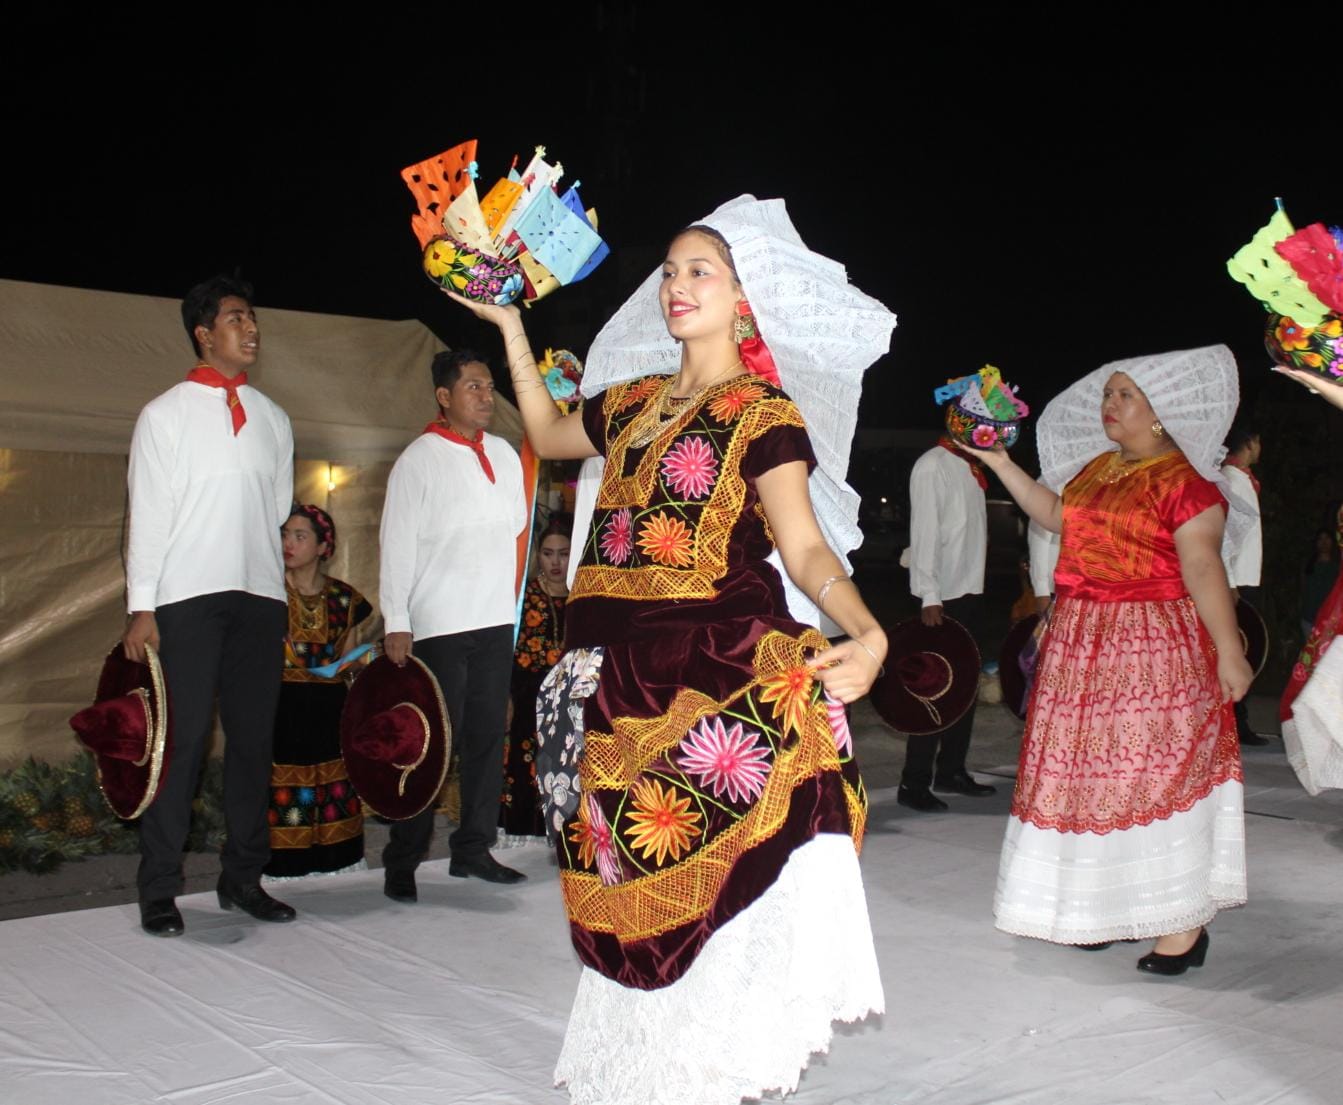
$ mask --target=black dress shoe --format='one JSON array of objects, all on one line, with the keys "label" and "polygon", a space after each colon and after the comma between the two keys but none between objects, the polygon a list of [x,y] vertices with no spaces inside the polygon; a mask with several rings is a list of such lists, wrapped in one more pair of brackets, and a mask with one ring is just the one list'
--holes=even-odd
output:
[{"label": "black dress shoe", "polygon": [[384,878],[384,895],[392,900],[407,903],[414,903],[418,901],[417,888],[413,871],[391,871],[385,869]]},{"label": "black dress shoe", "polygon": [[972,797],[984,797],[996,793],[996,786],[977,783],[968,771],[963,770],[945,779],[934,779],[933,789],[944,792],[950,792]]},{"label": "black dress shoe", "polygon": [[490,853],[486,852],[482,854],[450,858],[449,875],[462,878],[473,877],[497,883],[510,884],[525,880],[527,876],[523,873],[498,863]]},{"label": "black dress shoe", "polygon": [[900,786],[897,792],[897,803],[920,812],[936,812],[945,811],[949,808],[947,804],[932,794],[928,788],[915,788]]},{"label": "black dress shoe", "polygon": [[140,900],[141,928],[152,935],[170,937],[181,935],[184,931],[183,919],[172,898],[167,898],[148,901]]},{"label": "black dress shoe", "polygon": [[1140,971],[1167,976],[1183,975],[1189,967],[1200,967],[1204,964],[1210,941],[1206,928],[1202,930],[1192,946],[1182,955],[1165,955],[1152,952],[1139,959],[1137,966]]},{"label": "black dress shoe", "polygon": [[291,907],[271,897],[258,883],[242,886],[233,883],[222,873],[216,887],[219,906],[224,910],[240,909],[259,920],[271,922],[288,922],[295,919],[296,911]]}]

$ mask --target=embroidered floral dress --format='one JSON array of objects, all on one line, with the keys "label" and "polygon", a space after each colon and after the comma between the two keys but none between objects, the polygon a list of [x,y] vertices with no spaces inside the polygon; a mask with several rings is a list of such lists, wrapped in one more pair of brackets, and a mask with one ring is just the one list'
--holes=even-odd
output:
[{"label": "embroidered floral dress", "polygon": [[[1343,663],[1333,643],[1343,630],[1343,569],[1317,612],[1314,624],[1290,676],[1280,703],[1284,747],[1289,761],[1309,793],[1343,787]],[[1337,518],[1337,541],[1343,546],[1343,509]]]},{"label": "embroidered floral dress", "polygon": [[537,695],[544,677],[559,660],[563,650],[565,597],[550,596],[537,578],[532,578],[525,588],[511,683],[513,713],[504,755],[504,786],[499,824],[510,837],[545,836],[535,764]]},{"label": "embroidered floral dress", "polygon": [[[562,768],[546,780],[572,937],[585,970],[556,1075],[578,1102],[717,1102],[793,1087],[810,1051],[825,1047],[832,1019],[856,1019],[883,1002],[855,857],[867,810],[843,706],[826,697],[805,661],[827,644],[817,631],[790,619],[778,573],[766,559],[775,546],[756,490],[756,479],[780,464],[815,461],[800,413],[784,393],[752,376],[709,387],[642,446],[665,378],[650,378],[611,388],[583,409],[588,436],[606,457],[604,474],[566,612],[566,655],[544,686],[538,708],[542,742],[558,746]],[[807,926],[820,909],[829,927]],[[806,978],[801,995],[787,987]]]},{"label": "embroidered floral dress", "polygon": [[1131,465],[1109,452],[1089,463],[1064,489],[1061,551],[1055,576],[1058,598],[1041,646],[995,901],[998,928],[1062,943],[1089,943],[1182,931],[1207,922],[1217,910],[1245,901],[1241,764],[1231,703],[1221,701],[1215,649],[1183,583],[1173,532],[1209,507],[1223,503],[1220,493],[1177,452]]},{"label": "embroidered floral dress", "polygon": [[320,676],[311,671],[337,661],[349,649],[352,631],[372,613],[371,605],[348,584],[331,578],[317,596],[304,596],[286,587],[290,624],[285,643],[285,668],[276,718],[269,812],[271,856],[264,873],[287,878],[339,870],[359,863],[364,857],[363,817],[360,801],[349,782],[339,748],[339,722],[347,688],[342,678]]}]

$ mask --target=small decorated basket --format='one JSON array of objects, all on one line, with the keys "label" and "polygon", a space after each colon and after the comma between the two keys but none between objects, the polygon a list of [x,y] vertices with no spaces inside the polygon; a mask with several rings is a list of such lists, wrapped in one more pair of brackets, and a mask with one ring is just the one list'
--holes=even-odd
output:
[{"label": "small decorated basket", "polygon": [[945,424],[948,435],[954,440],[974,448],[985,450],[999,446],[1010,449],[1019,439],[1020,421],[1030,410],[1015,394],[1015,389],[1002,380],[999,369],[987,364],[979,372],[949,381],[934,391],[934,400],[945,405]]},{"label": "small decorated basket", "polygon": [[1278,365],[1315,372],[1328,381],[1343,385],[1343,228],[1316,223],[1299,230],[1294,229],[1280,203],[1269,222],[1226,263],[1230,275],[1248,289],[1270,313],[1264,343],[1271,358]]},{"label": "small decorated basket", "polygon": [[503,305],[521,298],[528,305],[559,287],[585,279],[610,252],[597,231],[595,210],[583,208],[575,183],[560,194],[557,185],[564,173],[563,165],[547,163],[544,148],[538,146],[531,161],[519,172],[517,162],[482,196],[477,193],[476,140],[471,140],[405,169],[400,173],[420,206],[411,223],[423,251],[422,265],[427,276],[442,288],[478,302]]}]

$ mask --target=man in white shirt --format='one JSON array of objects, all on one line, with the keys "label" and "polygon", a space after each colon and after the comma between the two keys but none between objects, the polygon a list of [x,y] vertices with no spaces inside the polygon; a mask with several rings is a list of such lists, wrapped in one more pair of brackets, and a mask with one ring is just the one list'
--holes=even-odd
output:
[{"label": "man in white shirt", "polygon": [[[944,437],[914,463],[910,481],[911,502],[909,563],[911,592],[920,599],[924,625],[940,625],[945,614],[962,624],[977,641],[980,629],[987,540],[985,488],[988,480],[980,464]],[[977,797],[993,794],[996,788],[977,783],[965,767],[976,707],[972,706],[962,718],[938,733],[909,735],[897,802],[922,813],[948,809],[947,804],[933,794],[932,789]]]},{"label": "man in white shirt", "polygon": [[[1232,490],[1240,500],[1253,506],[1252,522],[1239,536],[1239,540],[1233,544],[1229,531],[1224,538],[1222,556],[1228,580],[1234,592],[1252,605],[1257,605],[1262,566],[1262,525],[1259,507],[1259,482],[1252,469],[1262,455],[1261,436],[1243,423],[1234,425],[1226,441],[1228,453],[1222,469]],[[1247,695],[1235,704],[1235,713],[1240,744],[1260,747],[1269,743],[1267,738],[1254,732],[1248,721]]]},{"label": "man in white shirt", "polygon": [[[503,750],[514,644],[516,540],[527,521],[520,460],[505,440],[485,432],[494,409],[494,386],[488,366],[473,351],[460,350],[436,355],[431,370],[441,417],[403,451],[390,474],[381,527],[380,600],[386,628],[385,654],[399,665],[412,653],[430,668],[442,689],[460,765],[461,822],[450,838],[450,875],[506,883],[518,882],[526,876],[498,863],[488,851],[495,840],[503,777]],[[427,852],[435,818],[432,804],[416,818],[394,823],[383,857],[386,895],[396,901],[416,901],[415,868]]]},{"label": "man in white shirt", "polygon": [[126,573],[130,616],[122,641],[128,658],[142,661],[147,643],[160,653],[168,693],[171,757],[162,789],[141,820],[141,861],[137,878],[142,927],[153,935],[176,936],[185,926],[173,900],[183,887],[182,854],[213,719],[216,694],[226,739],[224,758],[226,838],[217,893],[222,908],[239,908],[264,921],[290,921],[296,911],[268,896],[258,882],[270,854],[267,816],[274,716],[279,695],[287,617],[280,532],[292,502],[293,438],[288,418],[278,406],[247,383],[246,370],[256,363],[260,344],[250,284],[220,275],[192,289],[182,303],[182,318],[199,360],[186,379],[146,405],[136,422],[129,459],[130,526]]}]

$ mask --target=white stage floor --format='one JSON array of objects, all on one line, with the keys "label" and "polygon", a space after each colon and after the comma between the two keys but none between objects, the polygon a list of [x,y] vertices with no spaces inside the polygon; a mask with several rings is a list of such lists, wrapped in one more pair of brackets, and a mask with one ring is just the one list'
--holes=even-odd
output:
[{"label": "white stage floor", "polygon": [[[0,923],[0,1100],[9,1105],[297,1105],[564,1104],[550,1080],[577,974],[548,851],[538,845],[501,853],[531,878],[518,888],[448,878],[445,860],[421,867],[419,905],[395,905],[382,896],[380,870],[283,885],[281,896],[301,911],[293,925],[266,925],[219,911],[211,894],[180,898],[188,933],[170,941],[142,935],[135,906],[121,906]],[[838,1030],[829,1055],[816,1057],[793,1101],[799,1105],[1203,1105],[1334,1105],[1343,1092],[1343,794],[1307,799],[1278,757],[1252,766],[1247,791],[1251,903],[1216,920],[1207,966],[1170,981],[1141,975],[1132,966],[1145,947],[1124,945],[1093,954],[999,934],[989,913],[1007,797],[957,802],[952,815],[912,816],[887,792],[876,793],[863,865],[889,1009],[880,1021]]]}]

